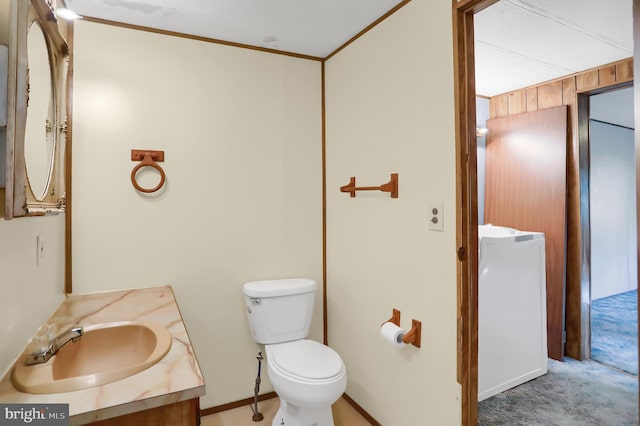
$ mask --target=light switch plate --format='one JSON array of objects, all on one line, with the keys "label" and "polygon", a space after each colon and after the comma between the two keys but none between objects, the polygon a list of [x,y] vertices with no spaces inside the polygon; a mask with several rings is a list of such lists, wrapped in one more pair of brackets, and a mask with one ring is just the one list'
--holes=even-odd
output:
[{"label": "light switch plate", "polygon": [[428,218],[429,230],[436,231],[444,232],[444,223],[443,216],[444,218],[443,203],[441,202],[430,202],[428,209]]}]

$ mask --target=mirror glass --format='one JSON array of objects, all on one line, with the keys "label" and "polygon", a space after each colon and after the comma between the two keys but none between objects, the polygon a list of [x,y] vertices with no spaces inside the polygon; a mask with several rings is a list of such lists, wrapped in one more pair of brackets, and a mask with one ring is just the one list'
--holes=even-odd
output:
[{"label": "mirror glass", "polygon": [[50,178],[53,163],[55,120],[53,85],[47,45],[43,31],[38,21],[32,23],[28,31],[27,38],[28,82],[28,93],[27,114],[24,147],[25,162],[29,184],[35,198],[39,200],[44,199]]}]

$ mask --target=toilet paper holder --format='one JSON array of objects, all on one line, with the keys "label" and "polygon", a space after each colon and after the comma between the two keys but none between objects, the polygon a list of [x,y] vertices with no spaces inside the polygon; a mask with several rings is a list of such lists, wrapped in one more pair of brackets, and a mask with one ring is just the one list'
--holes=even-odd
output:
[{"label": "toilet paper holder", "polygon": [[[421,347],[421,322],[412,318],[412,328],[404,335],[402,339],[405,344],[411,344],[419,348]],[[392,311],[392,315],[390,319],[385,322],[391,322],[400,328],[400,318],[401,314],[400,311],[394,308]]]},{"label": "toilet paper holder", "polygon": [[389,320],[382,323],[383,326],[385,322],[390,322],[394,324],[399,327],[400,327],[400,311],[394,308],[392,311],[392,316]]}]

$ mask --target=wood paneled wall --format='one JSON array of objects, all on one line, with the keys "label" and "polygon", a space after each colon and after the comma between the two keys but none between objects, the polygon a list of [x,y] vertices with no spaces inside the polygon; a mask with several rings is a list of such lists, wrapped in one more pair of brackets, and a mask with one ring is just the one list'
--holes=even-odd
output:
[{"label": "wood paneled wall", "polygon": [[567,152],[567,228],[566,303],[565,307],[566,339],[565,354],[576,359],[583,359],[589,355],[584,352],[585,339],[583,326],[588,310],[588,305],[582,303],[581,296],[584,280],[588,283],[588,277],[581,277],[582,262],[586,260],[581,254],[580,191],[580,177],[578,123],[578,94],[599,90],[607,87],[631,82],[633,78],[633,59],[630,58],[559,79],[500,95],[490,98],[490,119],[564,105],[568,106],[569,121],[570,125]]}]

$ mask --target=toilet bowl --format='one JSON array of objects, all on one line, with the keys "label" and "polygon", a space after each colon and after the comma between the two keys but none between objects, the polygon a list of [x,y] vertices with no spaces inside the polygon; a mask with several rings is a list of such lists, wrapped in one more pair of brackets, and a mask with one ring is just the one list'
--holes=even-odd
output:
[{"label": "toilet bowl", "polygon": [[346,370],[340,357],[333,349],[311,340],[299,340],[297,341],[266,346],[266,353],[268,374],[272,384],[281,401],[281,406],[273,421],[273,425],[305,426],[310,425],[333,425],[331,406],[342,394],[346,387]]},{"label": "toilet bowl", "polygon": [[334,426],[331,405],[345,392],[347,380],[345,366],[338,353],[329,347],[312,340],[305,339],[309,332],[315,297],[316,282],[305,279],[287,279],[246,283],[243,288],[251,332],[256,342],[265,344],[267,372],[274,389],[280,399],[280,407],[273,420],[272,426]]}]

